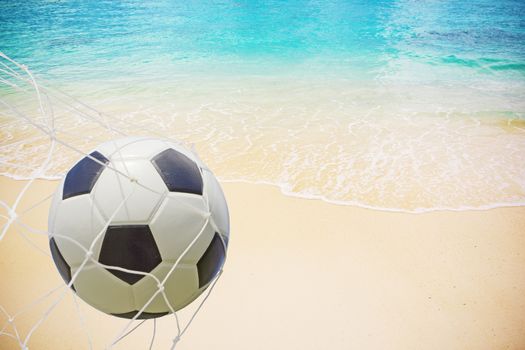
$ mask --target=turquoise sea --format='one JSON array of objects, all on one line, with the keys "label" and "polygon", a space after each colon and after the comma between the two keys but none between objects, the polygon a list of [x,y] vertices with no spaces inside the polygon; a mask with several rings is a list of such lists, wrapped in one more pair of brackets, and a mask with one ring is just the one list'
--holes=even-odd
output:
[{"label": "turquoise sea", "polygon": [[450,68],[450,74],[440,75],[440,80],[477,79],[522,79],[525,72],[525,3],[519,0],[489,1],[386,1],[206,1],[198,2],[152,1],[31,1],[24,4],[17,1],[3,1],[0,5],[0,41],[3,51],[52,79],[63,80],[124,78],[144,71],[157,75],[150,78],[165,78],[168,73],[236,74],[323,74],[330,73],[357,79],[375,79],[385,74],[385,70],[401,69],[395,60],[405,60],[428,66],[428,72],[416,72],[410,78],[423,81],[434,80],[436,72]]},{"label": "turquoise sea", "polygon": [[[116,119],[116,127],[130,134],[144,134],[146,129],[191,143],[222,180],[273,184],[292,195],[389,210],[424,211],[438,209],[473,209],[525,204],[525,26],[525,2],[517,0],[489,1],[214,1],[210,2],[138,1],[5,1],[0,2],[0,51],[28,67],[45,85],[64,91]],[[31,130],[8,109],[1,105],[0,173],[18,178],[30,177],[48,146],[45,135]],[[57,135],[85,151],[108,137],[74,111],[56,105]],[[37,102],[32,94],[0,84],[0,98],[16,102],[30,116]],[[53,155],[52,165],[42,177],[58,178],[78,155],[60,147]]]}]

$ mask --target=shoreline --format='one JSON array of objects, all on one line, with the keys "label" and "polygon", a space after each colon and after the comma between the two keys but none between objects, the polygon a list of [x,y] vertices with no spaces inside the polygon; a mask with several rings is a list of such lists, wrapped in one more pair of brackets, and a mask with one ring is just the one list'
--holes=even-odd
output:
[{"label": "shoreline", "polygon": [[[413,214],[420,214],[436,212],[453,212],[476,211],[486,211],[501,208],[514,208],[525,207],[525,201],[512,203],[495,203],[479,206],[443,207],[421,208],[412,209],[380,207],[369,205],[363,203],[352,201],[334,200],[330,199],[323,195],[308,195],[294,192],[287,189],[290,185],[284,184],[274,183],[270,181],[254,181],[239,179],[223,179],[219,177],[220,183],[236,184],[261,185],[277,188],[282,195],[288,197],[309,200],[320,201],[331,205],[352,207],[357,208],[386,212]],[[13,175],[0,174],[0,177],[4,177],[16,181],[26,182],[30,180],[30,178],[11,176]],[[61,177],[41,177],[34,179],[40,181],[48,181],[52,182],[61,180]]]},{"label": "shoreline", "polygon": [[[517,98],[495,99],[473,88],[471,92],[442,87],[439,91],[410,87],[401,90],[380,85],[374,88],[346,82],[310,86],[304,82],[290,81],[286,84],[263,82],[216,81],[214,85],[178,85],[149,96],[154,90],[124,91],[115,102],[106,95],[107,100],[75,98],[75,90],[66,95],[49,88],[50,102],[43,101],[48,110],[53,106],[53,116],[44,114],[53,121],[57,139],[64,145],[58,145],[45,175],[59,175],[79,156],[69,145],[85,152],[100,142],[116,137],[111,130],[120,130],[124,136],[149,134],[170,138],[194,145],[209,167],[227,181],[271,184],[279,187],[283,194],[308,199],[315,198],[329,203],[389,211],[414,212],[477,210],[525,205],[524,173],[522,169],[524,138],[523,101]],[[6,108],[5,112],[2,173],[25,176],[41,162],[41,152],[49,148],[49,138],[45,133],[28,126],[25,120]],[[23,116],[38,115],[38,105],[20,106]],[[13,93],[13,100],[31,97],[26,94]],[[98,94],[108,90],[100,88]]]},{"label": "shoreline", "polygon": [[[285,196],[275,186],[234,183],[222,183],[230,209],[232,232],[224,273],[210,297],[179,344],[180,349],[208,349],[212,346],[228,349],[296,349],[346,349],[350,347],[372,349],[418,349],[422,348],[473,349],[497,348],[522,349],[525,345],[525,207],[500,208],[484,211],[432,212],[417,214],[389,212],[337,205]],[[50,289],[64,284],[47,253],[48,249],[47,235],[15,230],[13,226],[0,243],[0,273],[7,288],[0,289],[0,303],[11,315],[29,305]],[[68,290],[65,298],[31,337],[28,348],[51,349],[83,348],[87,345],[86,328],[90,332],[94,349],[104,348],[127,321],[102,314],[79,300],[77,306]],[[31,307],[14,321],[23,339],[50,303],[52,297],[41,304]],[[17,213],[53,192],[54,184],[49,181],[36,180],[21,201]],[[116,348],[141,349],[152,338],[150,321],[121,342]],[[163,317],[158,321],[157,348],[167,348],[175,335],[176,324],[173,317]],[[21,217],[24,223],[36,229],[47,229],[47,202]],[[3,200],[10,205],[26,182],[0,177]],[[0,335],[0,348],[8,350],[20,348],[10,337]],[[0,312],[0,328],[6,323],[5,316]],[[80,325],[78,307],[87,326]],[[183,309],[181,316],[189,314]]]},{"label": "shoreline", "polygon": [[259,185],[268,186],[277,188],[282,195],[288,197],[309,200],[320,201],[329,204],[339,206],[345,206],[384,212],[402,213],[411,214],[420,214],[436,212],[453,212],[476,211],[486,211],[501,208],[514,208],[525,207],[525,202],[509,203],[499,203],[489,204],[485,206],[475,207],[466,206],[457,208],[449,207],[418,208],[413,210],[407,209],[378,207],[356,202],[333,200],[329,199],[322,195],[304,195],[286,190],[287,185],[283,185],[275,183],[263,181],[233,180],[223,180],[219,178],[221,183]]}]

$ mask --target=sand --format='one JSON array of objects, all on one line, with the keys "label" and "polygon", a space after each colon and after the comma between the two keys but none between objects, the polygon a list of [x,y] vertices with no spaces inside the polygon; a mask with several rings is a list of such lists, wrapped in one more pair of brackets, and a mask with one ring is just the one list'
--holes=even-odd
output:
[{"label": "sand", "polygon": [[[419,214],[397,213],[334,205],[318,201],[287,197],[271,186],[226,182],[223,186],[230,207],[232,226],[230,246],[223,275],[204,307],[178,345],[177,349],[507,349],[525,349],[525,207],[503,208],[482,211],[434,212]],[[0,304],[12,315],[29,305],[26,312],[14,319],[22,340],[51,303],[64,291],[66,296],[33,334],[28,344],[30,349],[89,349],[89,342],[84,330],[89,329],[94,349],[104,348],[127,322],[98,312],[80,300],[76,309],[72,292],[62,288],[38,305],[30,304],[48,291],[63,284],[48,254],[47,238],[44,234],[17,232],[14,225],[0,243]],[[117,345],[116,349],[148,349],[154,324],[148,321]],[[168,349],[177,329],[173,317],[165,317],[158,320],[154,348]],[[29,189],[17,212],[52,193],[57,183],[52,181],[37,181]],[[25,224],[46,230],[48,201],[20,218]],[[11,204],[25,182],[0,178],[1,199]],[[18,342],[3,334],[0,338],[0,350],[19,349]],[[7,318],[0,313],[0,330]],[[4,331],[13,335],[14,329],[8,325]],[[82,326],[80,314],[86,326]]]}]

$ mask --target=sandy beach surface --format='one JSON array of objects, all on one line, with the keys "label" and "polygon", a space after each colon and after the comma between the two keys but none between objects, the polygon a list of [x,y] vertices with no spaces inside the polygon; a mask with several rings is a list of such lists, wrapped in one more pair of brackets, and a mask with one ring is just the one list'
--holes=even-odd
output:
[{"label": "sandy beach surface", "polygon": [[[230,208],[232,227],[229,251],[223,275],[204,307],[178,345],[177,349],[500,349],[525,349],[525,207],[502,208],[483,211],[433,212],[418,214],[388,212],[328,204],[320,201],[287,197],[271,186],[225,182],[223,186]],[[19,225],[13,225],[0,243],[0,304],[13,319],[22,343],[31,328],[64,293],[64,297],[33,333],[28,343],[29,349],[90,349],[102,349],[110,343],[128,321],[101,314],[79,299],[77,308],[71,291],[61,288],[44,299],[38,298],[63,283],[49,255],[46,235],[29,232]],[[41,230],[47,230],[49,200],[22,215],[23,211],[53,192],[56,181],[36,181],[30,187],[17,208],[20,222]],[[116,345],[114,349],[148,349],[153,331],[153,322],[148,321]],[[176,330],[175,318],[168,316],[158,320],[153,349],[169,349]],[[0,350],[20,349],[14,328],[7,323],[7,315],[0,313],[0,327],[6,334],[0,336]],[[11,205],[26,182],[1,177],[0,184],[2,199]],[[190,314],[183,311],[181,318]]]}]

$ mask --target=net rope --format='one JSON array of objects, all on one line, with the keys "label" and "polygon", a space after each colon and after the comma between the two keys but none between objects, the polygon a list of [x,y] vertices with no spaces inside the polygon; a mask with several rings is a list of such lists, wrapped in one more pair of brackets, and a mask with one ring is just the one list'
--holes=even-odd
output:
[{"label": "net rope", "polygon": [[[222,273],[222,267],[205,292],[191,304],[194,308],[184,325],[168,298],[164,287],[168,279],[180,264],[182,259],[203,233],[210,220],[210,206],[205,196],[207,216],[199,232],[174,263],[164,278],[160,279],[150,273],[103,264],[93,258],[93,249],[119,211],[139,187],[156,194],[160,200],[166,195],[151,188],[132,177],[124,162],[124,167],[122,171],[91,156],[88,152],[90,144],[86,144],[81,147],[71,142],[69,138],[79,136],[59,128],[58,122],[70,118],[79,118],[94,124],[109,135],[117,151],[121,152],[122,146],[115,144],[115,139],[131,135],[125,129],[136,130],[173,143],[182,144],[142,125],[136,125],[130,120],[108,115],[68,94],[51,86],[43,79],[36,79],[30,69],[0,52],[0,120],[4,126],[21,120],[32,131],[31,140],[48,140],[48,149],[41,164],[37,167],[7,161],[0,156],[0,165],[30,171],[30,174],[11,205],[0,196],[0,207],[5,210],[0,216],[4,222],[0,231],[0,245],[8,232],[18,234],[37,251],[51,260],[50,252],[39,247],[32,238],[38,236],[56,237],[73,243],[84,252],[83,260],[67,285],[63,283],[51,289],[18,310],[12,311],[0,299],[0,342],[3,337],[14,339],[22,350],[29,349],[31,338],[68,295],[72,295],[76,314],[87,339],[88,349],[94,349],[93,332],[89,328],[79,304],[78,297],[71,289],[78,275],[87,264],[94,264],[106,269],[147,276],[156,282],[157,289],[137,313],[118,332],[110,342],[106,344],[105,349],[113,349],[125,338],[129,336],[145,323],[152,324],[152,336],[144,348],[152,349],[158,332],[156,319],[137,320],[140,316],[159,294],[172,313],[158,322],[173,316],[176,326],[172,342],[171,349],[175,348],[192,323],[213,290]],[[48,204],[54,193],[49,193],[24,209],[19,209],[20,204],[36,180],[44,176],[57,152],[58,147],[69,150],[82,157],[87,157],[108,169],[118,174],[117,178],[120,185],[123,178],[133,184],[132,190],[126,195],[104,223],[104,227],[98,232],[89,247],[85,247],[79,242],[69,237],[36,228],[25,222],[25,218],[36,210]],[[27,333],[23,334],[17,326],[17,320],[37,306],[44,304],[51,300],[51,304],[39,316]],[[12,142],[7,141],[0,144],[0,152],[7,148],[23,144],[24,140]],[[24,106],[36,103],[38,113],[34,115],[27,111]],[[219,235],[224,248],[227,248],[224,239]]]}]

